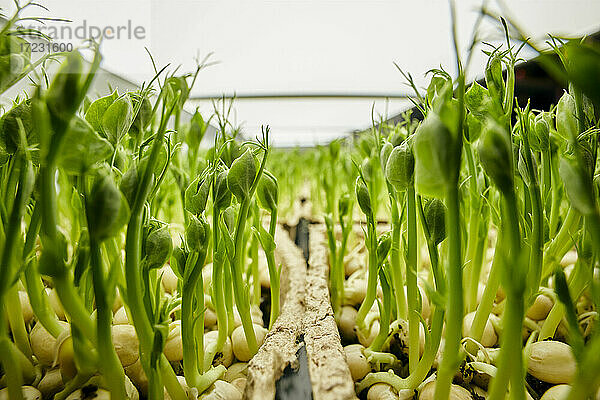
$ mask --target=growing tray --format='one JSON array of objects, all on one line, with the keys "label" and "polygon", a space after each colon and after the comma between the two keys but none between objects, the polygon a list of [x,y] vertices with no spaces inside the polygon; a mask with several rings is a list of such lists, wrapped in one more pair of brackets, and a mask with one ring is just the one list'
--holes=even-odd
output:
[{"label": "growing tray", "polygon": [[346,360],[330,301],[328,282],[329,269],[326,242],[325,226],[318,224],[309,226],[308,234],[309,252],[310,256],[308,264],[309,266],[306,279],[306,304],[304,340],[306,345],[308,364],[314,399],[319,400],[339,399],[337,400],[356,399],[353,381]]},{"label": "growing tray", "polygon": [[290,238],[287,231],[278,225],[275,238],[277,247],[275,253],[277,263],[282,265],[280,281],[281,299],[281,312],[258,352],[249,363],[248,368],[247,382],[243,398],[250,399],[262,399],[286,398],[290,399],[294,398],[277,390],[277,382],[284,374],[288,375],[299,369],[298,353],[302,345],[301,337],[303,328],[303,320],[299,317],[305,314],[305,298],[306,264],[301,251]]}]

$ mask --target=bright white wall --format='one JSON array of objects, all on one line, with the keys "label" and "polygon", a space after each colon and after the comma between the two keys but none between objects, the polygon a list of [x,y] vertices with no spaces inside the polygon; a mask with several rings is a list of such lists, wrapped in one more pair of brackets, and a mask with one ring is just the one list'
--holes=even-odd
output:
[{"label": "bright white wall", "polygon": [[[153,70],[143,46],[149,47],[158,64],[181,65],[180,71],[192,71],[195,57],[214,52],[213,60],[221,62],[202,73],[194,93],[201,94],[276,92],[406,92],[402,78],[393,65],[394,61],[413,74],[419,86],[425,85],[424,71],[442,64],[452,73],[454,62],[451,44],[449,8],[447,0],[328,0],[285,1],[161,0],[49,0],[43,2],[50,10],[49,14],[39,11],[34,13],[70,18],[75,26],[85,23],[101,26],[131,24],[144,27],[146,34],[144,40],[105,40],[103,44],[104,67],[137,82],[150,79]],[[323,141],[369,125],[373,100],[238,100],[236,120],[244,124],[249,135],[255,135],[261,124],[271,125],[275,143],[285,145]],[[506,2],[511,15],[535,38],[543,38],[547,32],[572,35],[595,32],[600,28],[600,0],[511,0]],[[458,31],[463,49],[469,43],[480,0],[458,0]],[[487,20],[482,29],[489,41],[499,37],[498,25]],[[471,78],[482,72],[485,59],[478,50],[471,71]],[[386,105],[390,115],[406,107],[408,102],[397,100]],[[384,100],[375,100],[378,112],[383,113],[386,106]],[[210,111],[210,102],[199,102],[200,109]],[[0,0],[0,4],[10,5],[11,0]]]}]

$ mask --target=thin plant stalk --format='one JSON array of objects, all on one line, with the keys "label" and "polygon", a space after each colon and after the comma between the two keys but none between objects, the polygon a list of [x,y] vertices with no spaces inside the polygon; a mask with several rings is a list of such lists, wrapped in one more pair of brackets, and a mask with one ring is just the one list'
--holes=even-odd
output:
[{"label": "thin plant stalk", "polygon": [[408,307],[409,341],[409,369],[412,373],[416,367],[419,359],[419,322],[418,298],[419,292],[417,282],[417,250],[418,246],[416,214],[416,203],[414,186],[410,185],[407,189],[406,193],[407,199],[407,249],[406,272],[406,287]]}]

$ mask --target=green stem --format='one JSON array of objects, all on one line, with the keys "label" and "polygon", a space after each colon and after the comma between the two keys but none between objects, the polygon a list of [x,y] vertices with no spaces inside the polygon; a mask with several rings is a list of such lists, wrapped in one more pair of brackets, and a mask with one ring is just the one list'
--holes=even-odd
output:
[{"label": "green stem", "polygon": [[74,324],[93,342],[95,342],[96,334],[94,326],[85,307],[75,289],[62,255],[58,253],[61,247],[59,236],[57,215],[58,211],[57,200],[57,195],[54,183],[56,168],[55,162],[56,152],[50,152],[46,160],[47,164],[42,166],[39,173],[40,177],[41,194],[39,203],[42,210],[42,237],[44,245],[44,250],[53,264],[52,276],[54,285],[62,305]]},{"label": "green stem", "polygon": [[[392,304],[392,296],[390,283],[389,283],[384,271],[381,269],[379,274],[383,295],[383,301],[380,310],[380,327],[377,335],[371,344],[368,348],[370,351],[380,352],[388,336],[391,318]],[[419,347],[417,342],[417,344],[417,350]]]},{"label": "green stem", "polygon": [[[228,330],[227,311],[225,305],[225,297],[223,283],[224,266],[223,249],[219,247],[219,230],[215,222],[215,227],[213,230],[213,261],[211,298],[217,314],[217,322],[218,334],[217,339],[214,345],[209,345],[205,354],[204,367],[206,370],[210,367],[217,352],[221,351],[226,341],[228,334]],[[219,221],[220,215],[219,208],[213,207],[213,221]]]},{"label": "green stem", "polygon": [[[22,388],[23,378],[22,371],[20,367],[16,346],[10,341],[7,331],[5,309],[3,302],[0,302],[1,306],[0,307],[0,361],[3,365],[6,378],[6,382],[8,389],[8,396],[10,399],[23,400]],[[0,296],[1,301],[3,296]]]},{"label": "green stem", "polygon": [[112,308],[108,302],[107,283],[104,277],[103,266],[100,245],[95,239],[90,238],[90,266],[92,271],[95,299],[97,314],[97,330],[98,340],[97,345],[98,351],[101,355],[98,359],[99,368],[105,379],[111,393],[111,400],[127,399],[124,382],[124,372],[114,347],[112,340]]},{"label": "green stem", "polygon": [[464,284],[467,294],[467,312],[473,311],[476,307],[477,293],[481,265],[475,265],[478,241],[480,229],[480,204],[477,177],[477,170],[475,164],[471,146],[467,143],[464,147],[464,152],[469,174],[470,211],[469,216],[469,233],[468,231],[464,277]]},{"label": "green stem", "polygon": [[524,308],[523,295],[518,293],[507,293],[506,306],[503,322],[503,336],[502,336],[500,357],[496,376],[492,382],[489,397],[490,400],[503,400],[510,380],[510,398],[516,400],[521,400],[525,399],[524,373],[523,368],[522,333],[522,326],[524,314]]},{"label": "green stem", "polygon": [[247,198],[242,201],[239,212],[235,235],[235,253],[233,262],[231,267],[235,301],[242,324],[249,349],[252,355],[256,354],[258,350],[258,346],[255,333],[253,327],[250,311],[250,305],[248,301],[248,294],[245,287],[242,274],[243,266],[244,243],[243,241],[245,226],[250,205],[250,198]]},{"label": "green stem", "polygon": [[440,366],[436,383],[435,400],[448,399],[453,376],[458,366],[459,358],[460,341],[462,337],[462,324],[464,307],[463,302],[462,274],[460,209],[459,202],[459,191],[457,185],[449,184],[447,191],[447,219],[446,226],[448,230],[448,241],[449,255],[447,272],[448,282],[448,296],[446,316],[446,333],[443,357]]},{"label": "green stem", "polygon": [[235,321],[233,307],[233,282],[232,275],[231,264],[229,260],[225,260],[224,265],[224,283],[223,281],[224,290],[225,306],[227,313],[228,321],[227,319],[228,335],[230,335],[235,328]]},{"label": "green stem", "polygon": [[[340,273],[340,263],[338,262],[337,255],[335,233],[335,226],[331,214],[327,214],[325,218],[326,231],[329,250],[329,262],[330,268],[329,268],[331,299],[332,308],[337,321],[340,317],[343,298],[340,292],[340,281],[338,277]],[[343,288],[343,281],[342,286]]]},{"label": "green stem", "polygon": [[581,217],[580,213],[571,207],[568,211],[563,223],[555,237],[547,246],[543,256],[543,264],[541,277],[545,278],[552,273],[552,269],[553,265],[561,260],[569,249],[573,246],[576,233],[579,229],[579,224]]},{"label": "green stem", "polygon": [[[558,228],[560,207],[562,198],[560,195],[560,179],[553,179],[551,186],[552,200],[549,221],[549,237],[553,237]],[[549,156],[550,160],[549,161],[551,165],[551,176],[558,177],[559,175],[558,167],[558,163],[551,153]]]},{"label": "green stem", "polygon": [[525,374],[523,367],[523,349],[522,330],[524,315],[524,298],[526,287],[524,280],[527,272],[521,264],[521,249],[518,210],[515,192],[511,190],[503,195],[505,203],[503,217],[506,224],[506,236],[503,235],[503,240],[506,239],[508,244],[507,252],[502,254],[502,265],[506,270],[504,286],[507,293],[506,306],[503,321],[503,335],[501,343],[500,357],[497,374],[490,391],[490,400],[497,400],[504,399],[508,381],[511,383],[510,399],[523,400],[525,396],[523,379]]},{"label": "green stem", "polygon": [[[280,312],[280,276],[275,261],[274,252],[269,252],[266,254],[269,273],[271,302],[270,311],[269,328],[270,330],[278,317]],[[277,209],[271,211],[269,228],[269,232],[274,241],[277,224]]]},{"label": "green stem", "polygon": [[407,190],[407,251],[406,274],[408,310],[409,336],[409,369],[412,373],[415,369],[419,360],[419,325],[420,321],[419,318],[418,300],[419,292],[417,284],[417,251],[418,247],[417,238],[416,206],[414,186],[410,185]]},{"label": "green stem", "polygon": [[20,302],[18,287],[15,285],[9,288],[5,294],[5,311],[8,317],[10,328],[14,342],[19,350],[21,352],[28,358],[32,357],[32,352],[29,340],[29,336],[26,329]]},{"label": "green stem", "polygon": [[41,222],[41,208],[38,202],[36,204],[30,222],[23,251],[23,262],[27,264],[24,270],[24,278],[29,299],[33,312],[39,323],[56,339],[62,331],[62,328],[58,321],[57,317],[50,305],[43,283],[37,270],[37,264],[28,257],[32,257]]},{"label": "green stem", "polygon": [[357,313],[356,322],[359,331],[368,333],[367,328],[365,325],[365,319],[375,300],[377,288],[377,243],[375,227],[373,216],[372,214],[367,216],[367,221],[368,229],[366,241],[367,240],[369,244],[367,247],[368,253],[368,266],[367,291],[364,299]]},{"label": "green stem", "polygon": [[[253,280],[252,282],[253,286],[252,295],[252,304],[256,306],[260,305],[261,291],[260,276],[258,259],[258,255],[259,245],[257,237],[255,235],[251,235],[250,251],[251,261],[251,271]],[[258,205],[255,202],[252,206],[252,216],[256,224],[260,224],[260,218]]]},{"label": "green stem", "polygon": [[542,199],[542,207],[545,211],[547,216],[551,212],[550,201],[550,197],[552,186],[552,178],[551,180],[552,172],[551,157],[551,153],[549,149],[546,149],[541,152],[541,177]]},{"label": "green stem", "polygon": [[[477,307],[468,336],[479,342],[483,335],[488,319],[493,307],[494,302],[500,283],[501,255],[503,251],[501,232],[499,232],[497,243],[496,250],[481,301]],[[477,346],[473,343],[468,343],[467,348],[470,352],[477,351]]]}]

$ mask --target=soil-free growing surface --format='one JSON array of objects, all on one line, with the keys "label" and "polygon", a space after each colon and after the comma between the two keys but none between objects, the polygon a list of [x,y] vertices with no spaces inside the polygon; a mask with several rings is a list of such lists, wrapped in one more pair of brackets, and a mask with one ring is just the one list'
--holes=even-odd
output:
[{"label": "soil-free growing surface", "polygon": [[300,345],[297,340],[302,332],[302,316],[305,310],[305,293],[306,271],[305,263],[301,252],[294,244],[285,230],[278,226],[275,238],[277,246],[275,254],[277,262],[282,265],[281,280],[281,313],[266,337],[264,343],[248,365],[248,379],[243,398],[252,399],[271,399],[275,397],[276,382],[288,366],[294,367],[297,363],[296,354]]},{"label": "soil-free growing surface", "polygon": [[306,279],[306,313],[304,318],[305,330],[304,338],[307,350],[309,371],[313,389],[313,399],[318,400],[333,400],[356,399],[353,381],[348,367],[330,302],[328,284],[328,263],[325,232],[323,226],[311,225],[309,232],[310,254],[309,267]]}]

